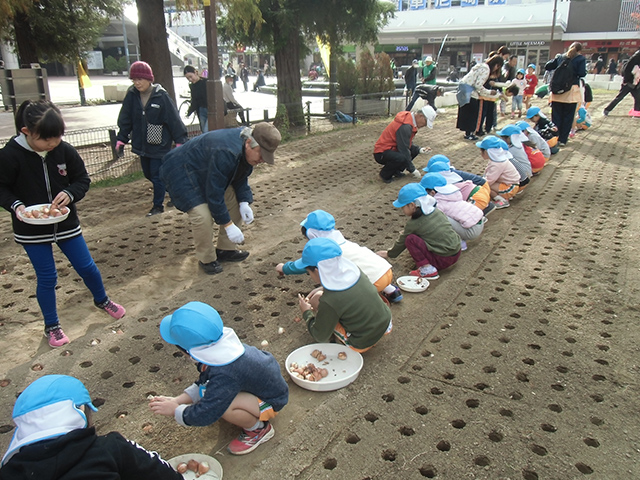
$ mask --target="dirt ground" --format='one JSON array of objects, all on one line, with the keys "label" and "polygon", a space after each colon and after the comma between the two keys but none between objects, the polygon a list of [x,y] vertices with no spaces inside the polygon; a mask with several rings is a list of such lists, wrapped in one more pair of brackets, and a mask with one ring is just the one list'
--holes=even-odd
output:
[{"label": "dirt ground", "polygon": [[[282,365],[290,351],[313,341],[302,325],[293,322],[297,314],[296,294],[314,287],[307,276],[277,278],[274,264],[298,257],[304,244],[298,225],[308,212],[319,207],[332,213],[345,237],[376,250],[390,248],[405,220],[391,204],[407,177],[386,186],[377,179],[378,165],[372,160],[372,146],[388,119],[289,142],[279,149],[275,167],[261,166],[251,175],[256,221],[244,229],[250,258],[241,264],[226,264],[224,273],[209,277],[197,269],[187,217],[171,207],[163,215],[145,218],[152,200],[148,182],[141,181],[114,188],[94,188],[78,206],[85,236],[112,298],[128,308],[125,319],[115,322],[93,307],[90,295],[60,251],[56,254],[59,272],[58,300],[62,325],[73,342],[64,349],[51,350],[44,341],[40,314],[35,298],[35,276],[24,251],[13,241],[7,212],[0,215],[1,368],[0,450],[5,451],[12,434],[11,409],[18,393],[42,374],[67,373],[84,381],[100,410],[94,417],[100,434],[115,430],[168,458],[191,451],[213,455],[224,465],[225,478],[304,479],[624,479],[640,478],[639,364],[640,258],[638,244],[640,197],[636,181],[639,162],[640,121],[627,117],[628,98],[606,119],[599,112],[615,92],[595,92],[593,128],[571,140],[509,208],[491,213],[485,232],[425,293],[409,294],[393,308],[394,331],[365,356],[364,368],[354,385],[332,393],[313,393],[290,383],[290,403],[275,420],[276,437],[246,457],[231,457],[225,448],[238,431],[224,422],[201,429],[180,427],[172,419],[152,415],[145,399],[151,393],[176,395],[197,376],[191,361],[160,339],[157,326],[162,317],[188,301],[197,300],[213,304],[246,343],[259,346],[263,339]],[[455,109],[439,114],[434,130],[421,129],[415,141],[449,157],[455,167],[480,174],[485,168],[478,149],[455,130]],[[405,275],[414,266],[406,252],[394,261],[394,275]],[[416,158],[417,166],[425,167],[429,154]]]}]

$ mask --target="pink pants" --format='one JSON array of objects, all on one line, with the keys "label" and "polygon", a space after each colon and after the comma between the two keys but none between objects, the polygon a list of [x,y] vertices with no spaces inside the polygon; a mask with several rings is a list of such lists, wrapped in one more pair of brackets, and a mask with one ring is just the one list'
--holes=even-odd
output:
[{"label": "pink pants", "polygon": [[415,234],[411,234],[406,237],[405,245],[415,262],[417,267],[419,267],[430,264],[438,270],[443,270],[456,263],[460,255],[460,249],[454,256],[443,256],[435,254],[429,251],[425,242],[422,238]]}]

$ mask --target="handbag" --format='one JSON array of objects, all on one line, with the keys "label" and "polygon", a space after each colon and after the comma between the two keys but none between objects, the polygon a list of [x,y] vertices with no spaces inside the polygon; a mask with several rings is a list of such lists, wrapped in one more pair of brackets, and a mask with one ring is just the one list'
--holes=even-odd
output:
[{"label": "handbag", "polygon": [[158,145],[162,144],[163,125],[147,124],[147,143],[151,145]]}]

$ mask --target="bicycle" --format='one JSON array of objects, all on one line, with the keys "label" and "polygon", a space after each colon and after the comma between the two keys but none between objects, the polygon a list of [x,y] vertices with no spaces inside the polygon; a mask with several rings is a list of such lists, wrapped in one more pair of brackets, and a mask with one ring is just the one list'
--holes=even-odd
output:
[{"label": "bicycle", "polygon": [[190,125],[195,124],[198,119],[196,112],[192,112],[189,116],[187,113],[191,105],[191,99],[185,99],[180,105],[178,110],[179,110],[180,117],[185,125]]}]

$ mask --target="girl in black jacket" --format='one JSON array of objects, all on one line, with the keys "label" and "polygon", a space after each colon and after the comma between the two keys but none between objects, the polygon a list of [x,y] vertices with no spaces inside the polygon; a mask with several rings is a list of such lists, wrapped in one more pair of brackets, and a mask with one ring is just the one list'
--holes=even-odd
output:
[{"label": "girl in black jacket", "polygon": [[[109,299],[105,291],[101,275],[89,252],[83,236],[76,210],[75,204],[84,197],[89,188],[90,180],[82,160],[74,148],[61,140],[64,130],[64,122],[58,108],[50,102],[42,100],[37,102],[25,101],[16,112],[16,126],[18,134],[0,150],[0,206],[12,213],[12,222],[15,241],[23,246],[34,268],[37,279],[36,297],[43,315],[45,324],[45,334],[51,347],[57,347],[67,344],[69,340],[60,327],[57,313],[55,288],[57,281],[57,273],[51,244],[56,243],[92,293],[95,305],[104,310],[116,320],[125,316],[125,309]],[[47,224],[31,224],[24,221],[25,207],[38,204],[50,204],[54,207],[68,209],[69,215],[62,222]]]}]

